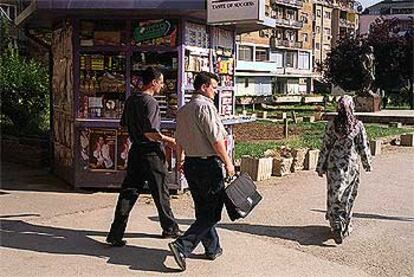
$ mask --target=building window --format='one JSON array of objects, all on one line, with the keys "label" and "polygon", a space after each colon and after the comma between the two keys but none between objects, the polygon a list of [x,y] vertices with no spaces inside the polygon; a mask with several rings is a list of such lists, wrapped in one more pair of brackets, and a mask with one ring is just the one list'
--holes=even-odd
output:
[{"label": "building window", "polygon": [[283,68],[283,52],[273,52],[269,55],[271,55],[271,61],[275,62],[277,68]]},{"label": "building window", "polygon": [[304,24],[307,24],[308,22],[308,14],[306,13],[302,13],[301,20]]},{"label": "building window", "polygon": [[316,33],[319,34],[320,32],[320,27],[318,26],[316,26]]},{"label": "building window", "polygon": [[270,6],[269,5],[265,5],[265,16],[270,17],[271,16],[271,12],[272,10]]},{"label": "building window", "polygon": [[286,10],[286,19],[296,19],[296,15],[295,11],[291,10]]},{"label": "building window", "polygon": [[325,11],[324,14],[324,18],[329,19],[331,18],[331,12]]},{"label": "building window", "polygon": [[268,58],[268,49],[266,48],[256,48],[256,50],[255,57],[256,61],[266,61],[270,60]]},{"label": "building window", "polygon": [[321,17],[321,10],[317,9],[316,13],[317,17]]},{"label": "building window", "polygon": [[245,88],[249,87],[249,79],[250,78],[246,77],[244,79],[244,84]]},{"label": "building window", "polygon": [[315,43],[315,48],[319,50],[320,48],[320,43]]},{"label": "building window", "polygon": [[297,56],[297,52],[293,52],[290,51],[286,52],[286,63],[285,65],[286,67],[295,68],[295,61]]},{"label": "building window", "polygon": [[324,28],[324,34],[326,35],[330,35],[331,33],[331,29],[329,28]]},{"label": "building window", "polygon": [[240,44],[238,53],[239,59],[240,60],[249,61],[253,61],[253,48],[250,46],[241,45]]},{"label": "building window", "polygon": [[299,52],[298,59],[298,68],[301,69],[310,69],[310,53],[306,52]]},{"label": "building window", "polygon": [[303,33],[303,40],[304,42],[308,42],[308,34],[307,33]]}]

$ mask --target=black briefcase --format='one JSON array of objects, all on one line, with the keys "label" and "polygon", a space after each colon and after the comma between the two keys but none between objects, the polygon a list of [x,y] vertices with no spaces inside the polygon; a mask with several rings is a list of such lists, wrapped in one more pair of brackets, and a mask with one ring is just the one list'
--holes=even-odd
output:
[{"label": "black briefcase", "polygon": [[258,192],[255,184],[252,179],[249,175],[245,173],[241,173],[237,178],[232,181],[225,189],[224,201],[229,218],[233,221],[240,218],[245,218],[262,199],[262,196]]}]

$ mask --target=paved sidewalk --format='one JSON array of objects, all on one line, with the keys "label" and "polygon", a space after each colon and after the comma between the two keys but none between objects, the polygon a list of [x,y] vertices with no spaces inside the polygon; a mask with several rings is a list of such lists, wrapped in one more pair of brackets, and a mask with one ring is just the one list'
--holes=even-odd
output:
[{"label": "paved sidewalk", "polygon": [[[412,186],[414,157],[414,148],[399,148],[375,159],[373,174],[363,176],[361,188],[355,207],[355,233],[339,247],[334,244],[323,216],[325,201],[325,181],[313,173],[307,172],[259,183],[259,188],[264,197],[263,201],[248,219],[231,223],[223,212],[224,219],[219,228],[224,254],[214,262],[202,259],[202,247],[198,248],[195,255],[187,260],[187,272],[180,273],[168,249],[168,241],[159,237],[160,229],[156,216],[155,208],[150,197],[142,196],[132,213],[127,234],[128,245],[123,248],[110,248],[103,242],[112,218],[117,193],[92,193],[72,192],[56,179],[45,172],[7,164],[2,164],[2,188],[0,192],[1,245],[0,254],[1,271],[3,276],[140,276],[167,274],[173,276],[380,276],[412,276],[414,251],[413,239],[414,191]],[[184,230],[192,222],[193,214],[192,203],[188,194],[172,200],[173,208],[181,226]]]}]

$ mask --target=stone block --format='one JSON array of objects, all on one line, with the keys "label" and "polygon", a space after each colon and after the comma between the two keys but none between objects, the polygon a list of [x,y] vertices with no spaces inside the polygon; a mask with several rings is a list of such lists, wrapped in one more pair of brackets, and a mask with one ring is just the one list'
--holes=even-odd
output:
[{"label": "stone block", "polygon": [[381,110],[381,97],[377,95],[372,95],[374,96],[358,96],[354,98],[355,106],[355,111],[358,112],[377,112]]},{"label": "stone block", "polygon": [[260,181],[269,179],[271,177],[272,171],[273,162],[273,158],[257,158],[247,157],[243,157],[242,156],[241,161],[240,171],[246,173],[250,175],[254,181]]},{"label": "stone block", "polygon": [[291,168],[292,173],[293,172],[297,172],[298,170],[302,170],[304,167],[304,165],[306,154],[308,151],[308,149],[306,148],[300,148],[296,149],[292,149],[292,154],[293,160]]},{"label": "stone block", "polygon": [[297,117],[297,123],[301,123],[304,122],[304,118],[302,117]]},{"label": "stone block", "polygon": [[277,119],[286,119],[287,117],[287,113],[285,112],[283,112],[277,115]]},{"label": "stone block", "polygon": [[267,119],[268,113],[267,111],[263,111],[259,113],[259,116],[264,119]]},{"label": "stone block", "polygon": [[402,128],[402,123],[400,122],[389,122],[388,126],[392,128]]},{"label": "stone block", "polygon": [[376,155],[380,155],[381,153],[382,144],[382,140],[371,140],[369,146],[370,144],[370,149],[371,155],[376,156]]},{"label": "stone block", "polygon": [[303,118],[303,122],[315,122],[315,116],[304,116]]},{"label": "stone block", "polygon": [[308,151],[305,157],[304,168],[306,170],[315,170],[317,165],[319,154],[320,151],[316,149],[312,149]]},{"label": "stone block", "polygon": [[291,173],[290,169],[291,169],[293,158],[286,158],[280,157],[282,158],[274,158],[273,160],[273,164],[272,175],[279,176],[283,176]]},{"label": "stone block", "polygon": [[403,134],[402,136],[401,134],[400,141],[400,145],[403,146],[413,147],[414,145],[414,134]]}]

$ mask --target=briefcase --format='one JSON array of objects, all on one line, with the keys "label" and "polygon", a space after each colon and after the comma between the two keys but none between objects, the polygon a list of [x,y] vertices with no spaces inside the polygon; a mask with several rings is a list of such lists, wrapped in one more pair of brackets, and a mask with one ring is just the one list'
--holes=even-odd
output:
[{"label": "briefcase", "polygon": [[249,175],[245,173],[241,173],[237,178],[232,181],[225,189],[224,202],[229,218],[233,221],[240,218],[245,218],[262,199],[262,196],[258,192],[255,184],[252,179]]}]

